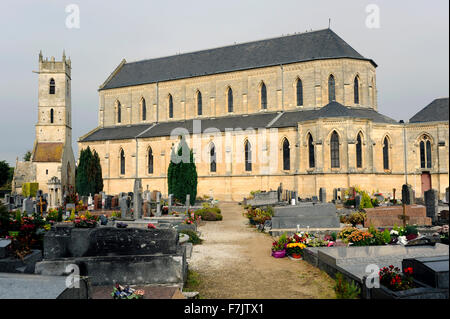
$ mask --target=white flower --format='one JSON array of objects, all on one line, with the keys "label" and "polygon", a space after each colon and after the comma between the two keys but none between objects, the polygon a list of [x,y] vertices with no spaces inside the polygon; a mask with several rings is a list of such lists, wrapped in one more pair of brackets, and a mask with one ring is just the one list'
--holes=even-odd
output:
[{"label": "white flower", "polygon": [[398,239],[398,243],[402,245],[406,245],[407,243],[407,241],[406,236],[399,236]]},{"label": "white flower", "polygon": [[393,235],[397,235],[398,236],[399,235],[398,231],[395,230],[391,230],[390,234]]}]

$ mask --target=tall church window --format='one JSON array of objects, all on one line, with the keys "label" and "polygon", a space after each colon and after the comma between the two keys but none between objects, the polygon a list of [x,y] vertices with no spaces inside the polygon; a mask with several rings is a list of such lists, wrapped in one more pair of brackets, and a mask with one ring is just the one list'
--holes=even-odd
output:
[{"label": "tall church window", "polygon": [[339,137],[336,131],[334,131],[331,136],[330,144],[331,162],[331,167],[334,168],[338,168],[340,167],[339,148]]},{"label": "tall church window", "polygon": [[54,123],[54,110],[53,107],[50,111],[50,123]]},{"label": "tall church window", "polygon": [[202,95],[200,91],[198,91],[197,94],[197,109],[198,115],[202,115]]},{"label": "tall church window", "polygon": [[121,104],[118,100],[117,105],[117,122],[120,123],[121,123]]},{"label": "tall church window", "polygon": [[247,140],[244,147],[245,149],[245,171],[251,171],[252,169],[252,154],[251,145],[249,141]]},{"label": "tall church window", "polygon": [[387,137],[386,136],[383,142],[383,168],[386,170],[390,169],[389,168],[389,141]]},{"label": "tall church window", "polygon": [[169,108],[168,106],[169,112],[169,118],[173,118],[174,113],[173,110],[173,99],[171,94],[169,94],[168,100]]},{"label": "tall church window", "polygon": [[357,168],[362,168],[362,143],[361,134],[358,134],[356,144],[356,164]]},{"label": "tall church window", "polygon": [[55,94],[55,80],[52,78],[51,77],[49,84],[49,94]]},{"label": "tall church window", "polygon": [[310,168],[314,168],[315,166],[315,152],[314,148],[313,139],[311,135],[312,134],[308,134],[308,144],[309,166]]},{"label": "tall church window", "polygon": [[267,109],[267,91],[265,83],[263,82],[261,86],[260,96],[261,102],[261,109]]},{"label": "tall church window", "polygon": [[354,80],[354,104],[358,104],[360,103],[359,90],[359,78],[357,75]]},{"label": "tall church window", "polygon": [[233,112],[233,93],[231,87],[228,88],[227,97],[228,111],[229,113]]},{"label": "tall church window", "polygon": [[283,155],[283,170],[290,170],[290,147],[289,142],[286,137],[285,139],[284,137],[282,149]]},{"label": "tall church window", "polygon": [[335,79],[333,75],[330,75],[328,81],[328,92],[329,100],[330,104],[331,102],[336,100],[335,89]]},{"label": "tall church window", "polygon": [[120,153],[120,174],[123,175],[125,174],[125,155],[123,149],[122,149]]},{"label": "tall church window", "polygon": [[215,146],[212,142],[210,148],[210,172],[216,172],[216,155]]},{"label": "tall church window", "polygon": [[143,97],[141,101],[142,115],[142,120],[145,121],[146,121],[146,115],[147,111],[146,106],[146,102],[144,98]]},{"label": "tall church window", "polygon": [[152,149],[153,148],[149,147],[148,152],[148,164],[148,174],[153,174],[154,170],[153,165],[154,167],[154,161]]},{"label": "tall church window", "polygon": [[430,168],[433,166],[432,165],[431,143],[429,139],[425,134],[421,139],[420,144],[420,167],[423,168]]},{"label": "tall church window", "polygon": [[301,79],[298,79],[297,81],[296,88],[297,106],[303,106],[303,87]]}]

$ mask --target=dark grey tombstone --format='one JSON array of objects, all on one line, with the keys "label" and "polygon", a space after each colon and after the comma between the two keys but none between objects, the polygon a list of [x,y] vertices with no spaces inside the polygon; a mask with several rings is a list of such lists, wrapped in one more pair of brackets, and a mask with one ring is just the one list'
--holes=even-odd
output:
[{"label": "dark grey tombstone", "polygon": [[404,184],[402,187],[402,203],[406,205],[410,205],[414,204],[414,193],[410,184]]},{"label": "dark grey tombstone", "polygon": [[326,201],[326,189],[324,188],[320,188],[319,191],[319,198],[320,202],[325,203]]},{"label": "dark grey tombstone", "polygon": [[356,194],[355,197],[355,208],[358,208],[360,206],[361,200],[361,196],[360,194]]},{"label": "dark grey tombstone", "polygon": [[26,213],[28,216],[33,214],[33,200],[30,198],[25,198],[23,201],[22,209],[22,213]]},{"label": "dark grey tombstone", "polygon": [[104,208],[108,210],[112,208],[112,196],[108,195],[106,195],[105,199],[105,203]]},{"label": "dark grey tombstone", "polygon": [[283,191],[282,187],[282,183],[281,182],[278,188],[277,187],[277,192],[278,202],[281,202],[282,200],[282,195]]},{"label": "dark grey tombstone", "polygon": [[424,257],[403,259],[402,264],[402,268],[404,269],[409,267],[413,268],[413,277],[417,280],[430,286],[434,288],[445,289],[449,290],[449,256],[428,257]]},{"label": "dark grey tombstone", "polygon": [[156,217],[160,217],[162,215],[161,210],[161,193],[159,192],[157,192],[156,199],[157,206],[156,209]]},{"label": "dark grey tombstone", "polygon": [[336,201],[337,201],[338,197],[338,191],[335,187],[335,189],[333,189],[333,200]]},{"label": "dark grey tombstone", "polygon": [[173,206],[173,194],[169,194],[168,201],[168,205],[169,207]]},{"label": "dark grey tombstone", "polygon": [[11,244],[11,240],[9,239],[1,239],[0,237],[0,259],[6,257],[7,253],[8,246]]},{"label": "dark grey tombstone", "polygon": [[437,220],[437,216],[439,211],[438,208],[438,191],[433,189],[424,192],[424,196],[426,209],[426,215],[431,218],[433,223]]}]

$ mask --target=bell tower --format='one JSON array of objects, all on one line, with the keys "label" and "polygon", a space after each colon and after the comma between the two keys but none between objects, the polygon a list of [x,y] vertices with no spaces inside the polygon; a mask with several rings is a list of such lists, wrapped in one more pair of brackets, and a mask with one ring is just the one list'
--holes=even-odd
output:
[{"label": "bell tower", "polygon": [[38,121],[36,125],[36,142],[46,142],[71,143],[72,138],[71,125],[71,60],[66,58],[63,52],[62,61],[55,61],[54,57],[44,59],[41,51],[39,56],[38,103]]}]

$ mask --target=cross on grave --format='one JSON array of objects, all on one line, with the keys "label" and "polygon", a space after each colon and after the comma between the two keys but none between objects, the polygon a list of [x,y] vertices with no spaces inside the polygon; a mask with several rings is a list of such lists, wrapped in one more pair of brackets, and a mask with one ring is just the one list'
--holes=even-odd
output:
[{"label": "cross on grave", "polygon": [[398,215],[398,217],[403,223],[403,227],[406,227],[406,221],[410,219],[409,216],[406,215],[406,205],[407,204],[403,203],[403,213],[402,215]]}]

